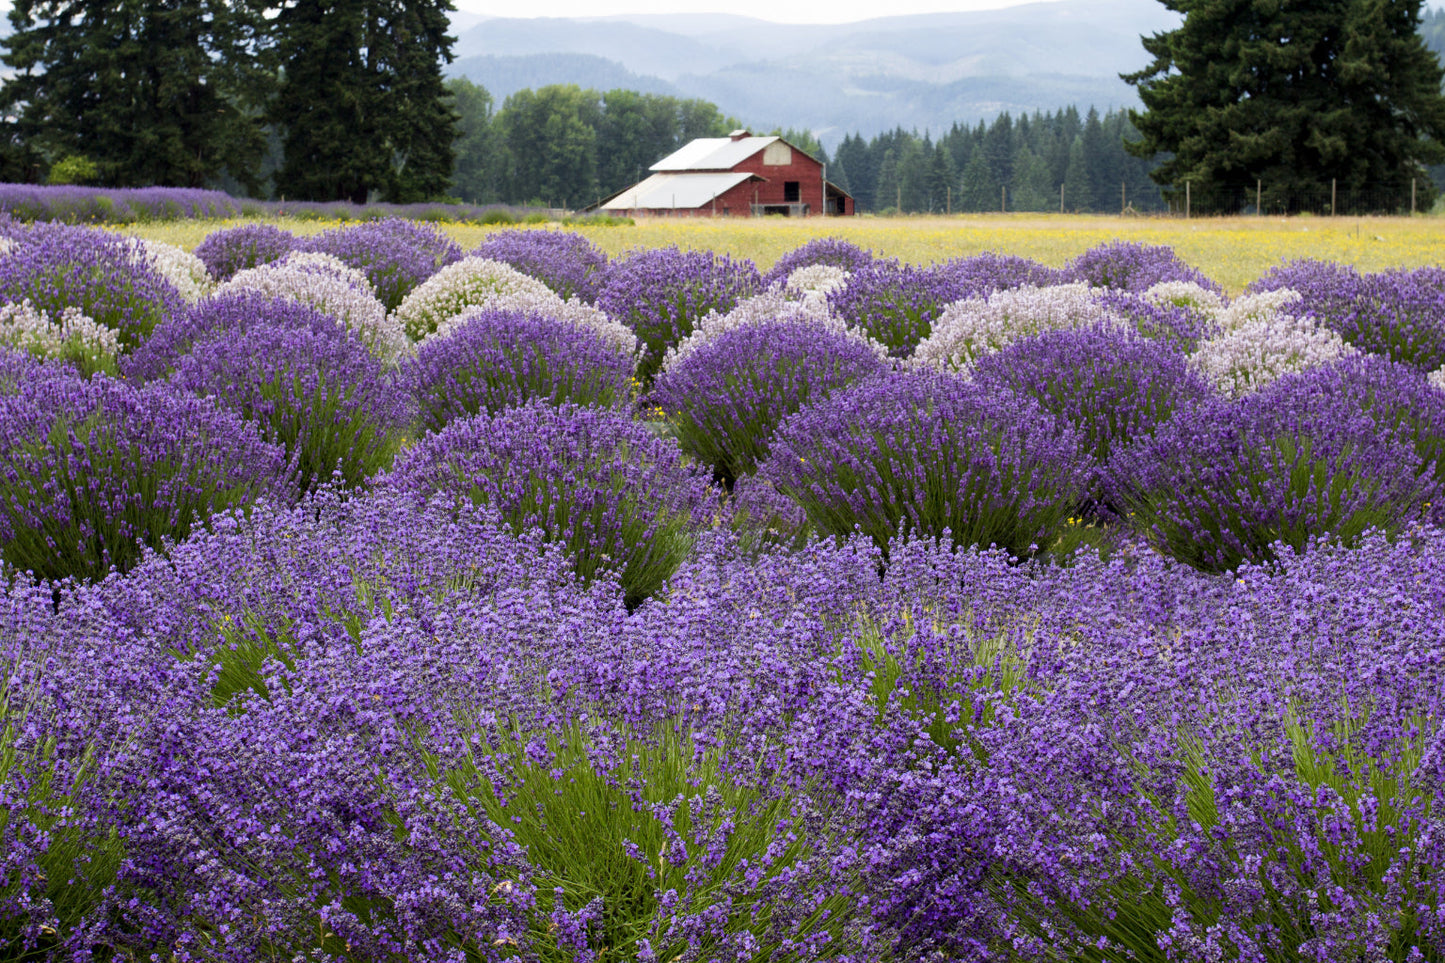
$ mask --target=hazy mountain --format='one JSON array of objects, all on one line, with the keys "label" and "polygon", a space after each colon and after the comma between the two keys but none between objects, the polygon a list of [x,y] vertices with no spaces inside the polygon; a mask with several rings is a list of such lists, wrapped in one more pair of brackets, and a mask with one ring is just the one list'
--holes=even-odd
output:
[{"label": "hazy mountain", "polygon": [[837,25],[790,25],[725,14],[662,14],[599,18],[492,18],[458,31],[457,57],[449,72],[468,76],[501,98],[512,91],[545,83],[574,83],[603,90],[617,86],[712,100],[724,112],[757,127],[808,127],[830,145],[854,130],[868,135],[897,126],[943,131],[956,122],[978,122],[1000,114],[1050,110],[1071,104],[1104,109],[1137,104],[1135,93],[1117,77],[1148,63],[1139,36],[1174,27],[1179,18],[1155,0],[1057,0],[997,10],[882,18]]}]

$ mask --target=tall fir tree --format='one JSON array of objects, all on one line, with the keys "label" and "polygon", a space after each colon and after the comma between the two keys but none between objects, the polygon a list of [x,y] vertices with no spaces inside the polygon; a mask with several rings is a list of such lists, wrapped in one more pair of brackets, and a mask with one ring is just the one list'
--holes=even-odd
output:
[{"label": "tall fir tree", "polygon": [[1442,69],[1417,32],[1422,0],[1319,0],[1309,3],[1259,3],[1254,0],[1160,0],[1185,16],[1179,28],[1142,38],[1152,64],[1123,78],[1137,87],[1144,111],[1131,111],[1130,119],[1141,135],[1128,149],[1140,156],[1172,154],[1153,174],[1176,197],[1189,180],[1195,209],[1228,211],[1252,195],[1258,179],[1279,209],[1318,206],[1308,199],[1330,194],[1332,180],[1347,199],[1346,208],[1374,206],[1366,192],[1382,192],[1408,204],[1410,180],[1417,177],[1425,190],[1425,164],[1445,158],[1445,97],[1441,93]]},{"label": "tall fir tree", "polygon": [[265,19],[251,6],[214,0],[141,0],[49,2],[18,0],[8,13],[13,33],[3,40],[3,62],[15,72],[0,88],[0,111],[7,117],[5,143],[25,145],[25,173],[33,177],[68,157],[93,162],[99,183],[118,186],[201,186],[226,172],[253,189],[265,138],[258,114],[265,91],[265,74],[256,57]]},{"label": "tall fir tree", "polygon": [[390,201],[407,202],[442,195],[451,180],[457,124],[442,78],[443,63],[450,62],[453,39],[447,32],[452,0],[288,0],[274,16],[275,53],[281,84],[268,116],[283,132],[284,160],[276,175],[276,191],[292,198],[365,202],[373,191]]}]

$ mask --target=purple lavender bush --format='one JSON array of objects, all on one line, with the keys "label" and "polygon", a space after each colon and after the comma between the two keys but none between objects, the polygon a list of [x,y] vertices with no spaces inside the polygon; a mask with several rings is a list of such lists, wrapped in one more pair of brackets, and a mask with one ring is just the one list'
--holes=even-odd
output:
[{"label": "purple lavender bush", "polygon": [[456,419],[478,414],[491,414],[535,400],[607,408],[629,403],[634,362],[593,328],[568,322],[538,311],[483,309],[458,320],[445,335],[426,339],[400,369],[399,382],[417,404],[423,430],[438,431]]},{"label": "purple lavender bush", "polygon": [[1212,387],[1190,367],[1186,357],[1167,345],[1115,327],[1098,327],[1075,330],[1048,331],[981,358],[971,370],[974,381],[1035,399],[1044,410],[1074,426],[1083,452],[1089,455],[1099,474],[1090,487],[1091,498],[1102,496],[1103,476],[1114,450],[1148,434],[1181,407],[1196,405],[1215,396]]},{"label": "purple lavender bush", "polygon": [[201,341],[179,360],[170,383],[202,397],[212,397],[257,426],[263,439],[283,449],[294,487],[302,492],[335,480],[348,487],[358,487],[390,464],[402,435],[413,419],[408,397],[379,361],[354,335],[333,322],[308,326],[252,324],[241,338],[228,333]]},{"label": "purple lavender bush", "polygon": [[462,253],[459,246],[435,227],[393,217],[334,229],[299,240],[297,249],[330,254],[367,277],[387,311],[394,311],[412,290],[443,267],[461,259]]},{"label": "purple lavender bush", "polygon": [[1064,270],[1049,267],[1027,258],[993,252],[985,252],[975,255],[957,258],[936,265],[937,271],[948,276],[962,293],[958,297],[985,297],[998,291],[1027,286],[1043,287],[1068,283],[1074,279]]},{"label": "purple lavender bush", "polygon": [[871,251],[867,251],[840,237],[817,237],[779,258],[771,269],[763,275],[763,284],[768,287],[786,280],[795,271],[804,267],[823,265],[841,268],[852,274],[873,263],[874,257]]},{"label": "purple lavender bush", "polygon": [[771,435],[784,417],[854,382],[886,372],[890,368],[866,340],[853,334],[827,330],[796,320],[762,321],[727,331],[662,370],[645,404],[662,409],[685,453],[713,469],[714,477],[730,488],[740,476],[752,473],[766,456]]},{"label": "purple lavender bush", "polygon": [[298,240],[291,232],[269,224],[247,224],[235,227],[219,229],[208,234],[196,247],[193,253],[205,264],[212,278],[218,282],[226,281],[240,271],[277,261],[298,248]]},{"label": "purple lavender bush", "polygon": [[1135,526],[1161,551],[1206,571],[1227,571],[1244,562],[1266,562],[1279,557],[1277,543],[1300,552],[1312,538],[1329,535],[1349,545],[1371,527],[1393,532],[1422,515],[1425,504],[1439,500],[1439,428],[1445,415],[1445,399],[1419,376],[1404,378],[1409,369],[1387,370],[1357,359],[1289,375],[1237,401],[1217,400],[1179,409],[1171,420],[1113,459],[1110,486],[1117,504],[1131,513]]},{"label": "purple lavender bush", "polygon": [[1149,245],[1125,241],[1113,241],[1092,248],[1071,261],[1063,269],[1070,279],[1084,281],[1093,286],[1140,292],[1162,282],[1189,281],[1216,292],[1220,291],[1218,285],[1180,259],[1170,247],[1159,245]]},{"label": "purple lavender bush", "polygon": [[58,319],[69,307],[117,333],[122,350],[134,348],[161,322],[184,309],[184,301],[173,285],[135,253],[121,236],[97,229],[38,223],[25,230],[14,247],[0,262],[0,301],[15,302],[30,301],[34,308]]},{"label": "purple lavender bush", "polygon": [[562,299],[577,297],[589,302],[594,301],[607,274],[608,260],[606,255],[584,236],[568,231],[533,229],[513,229],[493,232],[468,255],[506,263],[525,274],[541,281]]},{"label": "purple lavender bush", "polygon": [[453,500],[493,506],[519,534],[538,527],[547,540],[563,543],[582,579],[616,578],[630,607],[657,592],[689,551],[697,532],[709,524],[719,499],[702,473],[684,462],[675,442],[657,437],[645,427],[614,411],[536,402],[491,416],[480,415],[454,422],[422,440],[400,459],[387,484],[423,499],[438,494]]},{"label": "purple lavender bush", "polygon": [[1079,502],[1087,478],[1088,458],[1080,453],[1077,433],[1029,399],[965,381],[955,376],[930,373],[886,376],[859,383],[783,420],[773,438],[769,455],[758,476],[798,502],[817,533],[842,537],[861,531],[882,548],[901,533],[920,538],[945,538],[957,545],[996,546],[1022,558],[1048,548]]},{"label": "purple lavender bush", "polygon": [[0,557],[11,567],[43,579],[99,579],[113,569],[125,571],[141,557],[143,545],[159,549],[167,540],[184,538],[192,527],[216,512],[245,505],[274,490],[284,465],[281,450],[264,442],[253,427],[211,401],[163,386],[136,389],[104,375],[85,381],[62,372],[50,377],[29,379],[22,393],[0,396],[0,458],[6,466],[0,486]]},{"label": "purple lavender bush", "polygon": [[1218,321],[1210,311],[1188,303],[1174,303],[1166,300],[1150,298],[1133,291],[1110,289],[1097,294],[1098,303],[1107,310],[1131,322],[1139,333],[1145,337],[1164,343],[1183,353],[1190,353],[1204,340],[1218,332]]},{"label": "purple lavender bush", "polygon": [[893,357],[906,358],[932,330],[932,322],[947,305],[970,295],[969,282],[944,266],[921,267],[879,260],[857,271],[842,288],[829,292],[827,299],[830,309],[843,320],[886,346]]},{"label": "purple lavender bush", "polygon": [[1350,266],[1301,259],[1271,270],[1250,286],[1251,293],[1286,288],[1300,292],[1302,299],[1292,310],[1313,315],[1320,323],[1339,333],[1346,342],[1364,351],[1379,354],[1429,373],[1445,363],[1445,281],[1439,268],[1401,269],[1363,276]]},{"label": "purple lavender bush", "polygon": [[335,319],[305,304],[286,298],[273,297],[259,291],[239,290],[215,295],[205,298],[157,326],[146,340],[120,362],[120,374],[133,381],[155,381],[167,377],[198,342],[219,338],[240,338],[253,326],[281,326],[322,332],[328,329],[344,330]]},{"label": "purple lavender bush", "polygon": [[635,374],[645,389],[650,386],[667,350],[679,344],[709,312],[727,313],[742,299],[760,292],[761,278],[752,261],[737,261],[705,251],[686,251],[671,247],[635,251],[612,263],[597,295],[597,306],[633,329],[645,349]]}]

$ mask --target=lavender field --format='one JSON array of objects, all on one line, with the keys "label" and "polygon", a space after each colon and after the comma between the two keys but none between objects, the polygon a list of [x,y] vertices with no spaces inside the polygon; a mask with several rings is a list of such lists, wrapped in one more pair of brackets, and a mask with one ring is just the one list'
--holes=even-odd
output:
[{"label": "lavender field", "polygon": [[1235,297],[1164,247],[1108,242],[1057,268],[1000,252],[922,266],[882,258],[837,237],[809,241],[764,272],[750,261],[668,247],[608,256],[578,233],[496,231],[470,252],[427,224],[384,219],[298,237],[267,223],[217,229],[193,250],[78,226],[0,224],[0,960],[203,961],[917,961],[1444,961],[1445,938],[1445,267],[1364,271],[1323,260],[1283,263]]}]

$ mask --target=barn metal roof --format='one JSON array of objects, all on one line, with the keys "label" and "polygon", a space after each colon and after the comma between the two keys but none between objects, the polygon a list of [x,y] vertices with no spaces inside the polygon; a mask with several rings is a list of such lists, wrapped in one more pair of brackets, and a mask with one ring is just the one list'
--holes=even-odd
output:
[{"label": "barn metal roof", "polygon": [[701,207],[732,188],[756,176],[745,172],[719,172],[715,173],[666,173],[654,174],[640,183],[625,190],[601,205],[601,210],[666,209],[693,209]]},{"label": "barn metal roof", "polygon": [[776,136],[749,136],[734,140],[728,137],[695,139],[648,168],[658,172],[681,171],[726,171],[781,138]]}]

